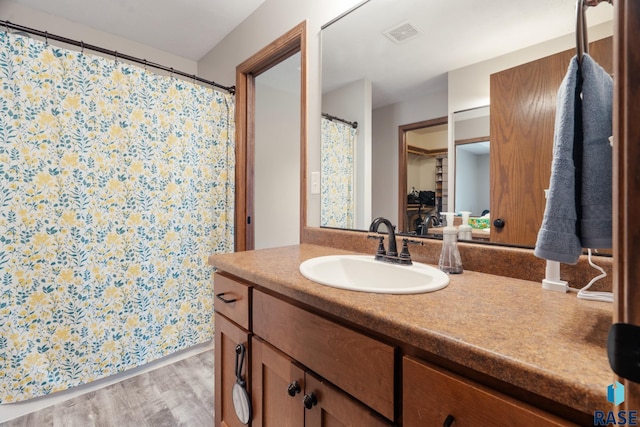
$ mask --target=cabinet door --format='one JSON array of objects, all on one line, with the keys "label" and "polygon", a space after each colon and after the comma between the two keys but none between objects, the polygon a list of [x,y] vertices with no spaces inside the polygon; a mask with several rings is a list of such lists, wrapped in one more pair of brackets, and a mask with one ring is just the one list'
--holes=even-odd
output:
[{"label": "cabinet door", "polygon": [[462,378],[408,357],[403,357],[403,427],[440,427],[444,425],[456,427],[505,427],[574,426],[576,425],[528,405]]},{"label": "cabinet door", "polygon": [[292,360],[285,355],[258,338],[252,336],[252,348],[251,352],[252,366],[252,388],[253,418],[252,425],[262,427],[301,427],[304,423],[304,408],[302,401],[304,386],[304,371],[294,364]]},{"label": "cabinet door", "polygon": [[236,354],[236,346],[243,343],[247,349],[243,369],[248,389],[250,384],[248,357],[249,351],[249,336],[248,332],[234,324],[216,312],[215,317],[215,412],[214,417],[216,426],[223,427],[239,427],[243,426],[236,414],[233,406],[232,391],[233,386],[236,382],[235,370]]},{"label": "cabinet door", "polygon": [[305,394],[302,400],[308,410],[305,411],[305,427],[388,427],[392,425],[385,421],[379,416],[374,414],[372,410],[359,403],[335,387],[321,381],[307,372],[305,376]]},{"label": "cabinet door", "polygon": [[[549,188],[553,147],[555,115],[558,88],[566,73],[570,58],[575,54],[575,48],[493,74],[490,78],[490,137],[491,141],[490,162],[490,207],[492,221],[499,218],[504,220],[504,228],[491,227],[490,240],[498,243],[534,246],[542,221],[545,205],[544,189]],[[608,37],[590,44],[590,55],[608,71],[612,71],[612,38]]]}]

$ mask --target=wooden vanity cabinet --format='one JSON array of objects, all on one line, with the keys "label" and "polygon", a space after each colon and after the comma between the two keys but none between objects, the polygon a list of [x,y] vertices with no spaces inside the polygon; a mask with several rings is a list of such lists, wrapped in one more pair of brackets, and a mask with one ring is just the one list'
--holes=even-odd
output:
[{"label": "wooden vanity cabinet", "polygon": [[399,366],[400,349],[265,292],[258,286],[253,286],[216,273],[214,290],[225,289],[225,299],[245,298],[247,310],[237,301],[224,304],[221,311],[216,300],[215,335],[215,425],[221,427],[238,427],[242,425],[235,414],[232,401],[232,388],[235,381],[235,346],[240,343],[247,345],[246,377],[253,413],[250,425],[254,427],[329,427],[338,426],[361,427],[388,427],[393,425],[407,427],[452,426],[458,427],[543,426],[575,426],[569,422],[499,392],[413,357],[404,356]]},{"label": "wooden vanity cabinet", "polygon": [[252,370],[253,374],[252,397],[254,415],[252,425],[266,427],[311,427],[344,426],[389,427],[391,424],[383,420],[367,408],[335,387],[323,381],[304,369],[289,357],[255,336],[252,340]]},{"label": "wooden vanity cabinet", "polygon": [[575,425],[538,409],[422,361],[406,356],[403,359],[403,427],[440,427],[444,426],[467,427],[504,427],[575,426]]}]

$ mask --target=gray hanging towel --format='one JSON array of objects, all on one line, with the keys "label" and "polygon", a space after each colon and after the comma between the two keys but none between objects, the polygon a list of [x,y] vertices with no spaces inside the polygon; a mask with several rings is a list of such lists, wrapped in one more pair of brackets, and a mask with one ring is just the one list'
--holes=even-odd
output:
[{"label": "gray hanging towel", "polygon": [[612,132],[612,116],[613,82],[611,76],[588,55],[584,53],[580,70],[576,57],[572,58],[566,75],[558,91],[557,108],[554,135],[554,149],[550,185],[542,226],[539,231],[534,254],[541,258],[574,265],[578,260],[583,248],[612,248],[612,150],[608,139]]},{"label": "gray hanging towel", "polygon": [[582,59],[582,114],[583,118],[582,159],[582,168],[581,207],[579,212],[580,226],[580,236],[582,247],[587,248],[612,248],[612,149],[608,138],[612,135],[613,97],[613,78],[586,53]]},{"label": "gray hanging towel", "polygon": [[568,70],[558,90],[554,134],[553,159],[552,164],[549,190],[542,224],[538,234],[534,252],[535,256],[546,259],[571,264],[576,263],[582,251],[582,247],[577,234],[576,185],[576,169],[574,165],[574,139],[576,139],[576,123],[578,127],[578,134],[580,134],[579,125],[580,117],[575,114],[580,114],[579,75],[579,66],[576,56],[570,60]]}]

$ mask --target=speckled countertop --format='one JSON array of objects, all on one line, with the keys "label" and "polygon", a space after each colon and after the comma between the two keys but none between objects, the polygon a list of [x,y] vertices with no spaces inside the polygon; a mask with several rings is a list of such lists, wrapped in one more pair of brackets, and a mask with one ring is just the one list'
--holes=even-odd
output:
[{"label": "speckled countertop", "polygon": [[353,252],[321,246],[302,244],[294,246],[211,256],[209,262],[219,269],[311,306],[415,347],[587,414],[592,414],[596,409],[608,410],[606,391],[613,378],[606,356],[606,339],[612,316],[612,304],[577,299],[574,293],[567,294],[544,291],[539,283],[469,271],[450,277],[450,284],[442,290],[431,293],[411,295],[387,295],[348,291],[319,285],[305,278],[299,273],[298,266],[304,260],[319,256]]}]

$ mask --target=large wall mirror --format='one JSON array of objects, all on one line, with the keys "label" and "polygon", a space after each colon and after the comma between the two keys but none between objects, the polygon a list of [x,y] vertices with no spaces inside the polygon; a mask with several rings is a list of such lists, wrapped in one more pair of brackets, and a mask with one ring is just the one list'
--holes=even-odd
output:
[{"label": "large wall mirror", "polygon": [[[555,114],[555,94],[575,48],[575,2],[571,0],[542,0],[534,2],[516,2],[508,0],[438,2],[421,0],[369,0],[324,26],[321,33],[322,51],[322,112],[357,124],[357,135],[349,134],[354,172],[349,185],[353,190],[349,205],[355,219],[342,225],[321,222],[321,226],[365,230],[373,217],[384,216],[400,226],[399,231],[413,231],[409,191],[437,192],[440,178],[445,189],[443,203],[450,212],[471,211],[479,228],[495,220],[494,211],[500,215],[505,228],[496,229],[491,225],[478,236],[481,241],[531,247],[544,209],[544,189],[548,184],[553,138],[545,134],[532,137],[533,148],[520,160],[518,150],[528,136],[511,137],[504,124],[516,119],[541,129],[554,129],[548,118]],[[440,153],[402,151],[403,126],[445,117],[446,149]],[[608,3],[587,10],[589,41],[608,39],[607,50],[612,52],[613,9]],[[531,196],[523,200],[517,198],[517,191],[500,183],[510,177],[504,153],[512,157],[511,168],[525,170],[518,180],[528,179]],[[527,64],[535,64],[526,79],[530,84],[510,92],[509,85],[495,76]],[[546,100],[544,117],[535,117],[536,99]],[[541,59],[562,54],[554,59],[554,66],[536,64]],[[521,110],[517,118],[500,106],[509,105]],[[548,92],[529,95],[529,88],[538,85]],[[434,171],[434,177],[424,176],[427,167]],[[321,197],[321,204],[328,205],[330,199]],[[331,150],[332,144],[324,144],[324,151]],[[439,213],[431,206],[427,213]],[[505,206],[517,207],[505,213]],[[516,73],[511,79],[523,78]],[[521,86],[515,79],[512,86]],[[426,169],[415,169],[418,164]]]}]

